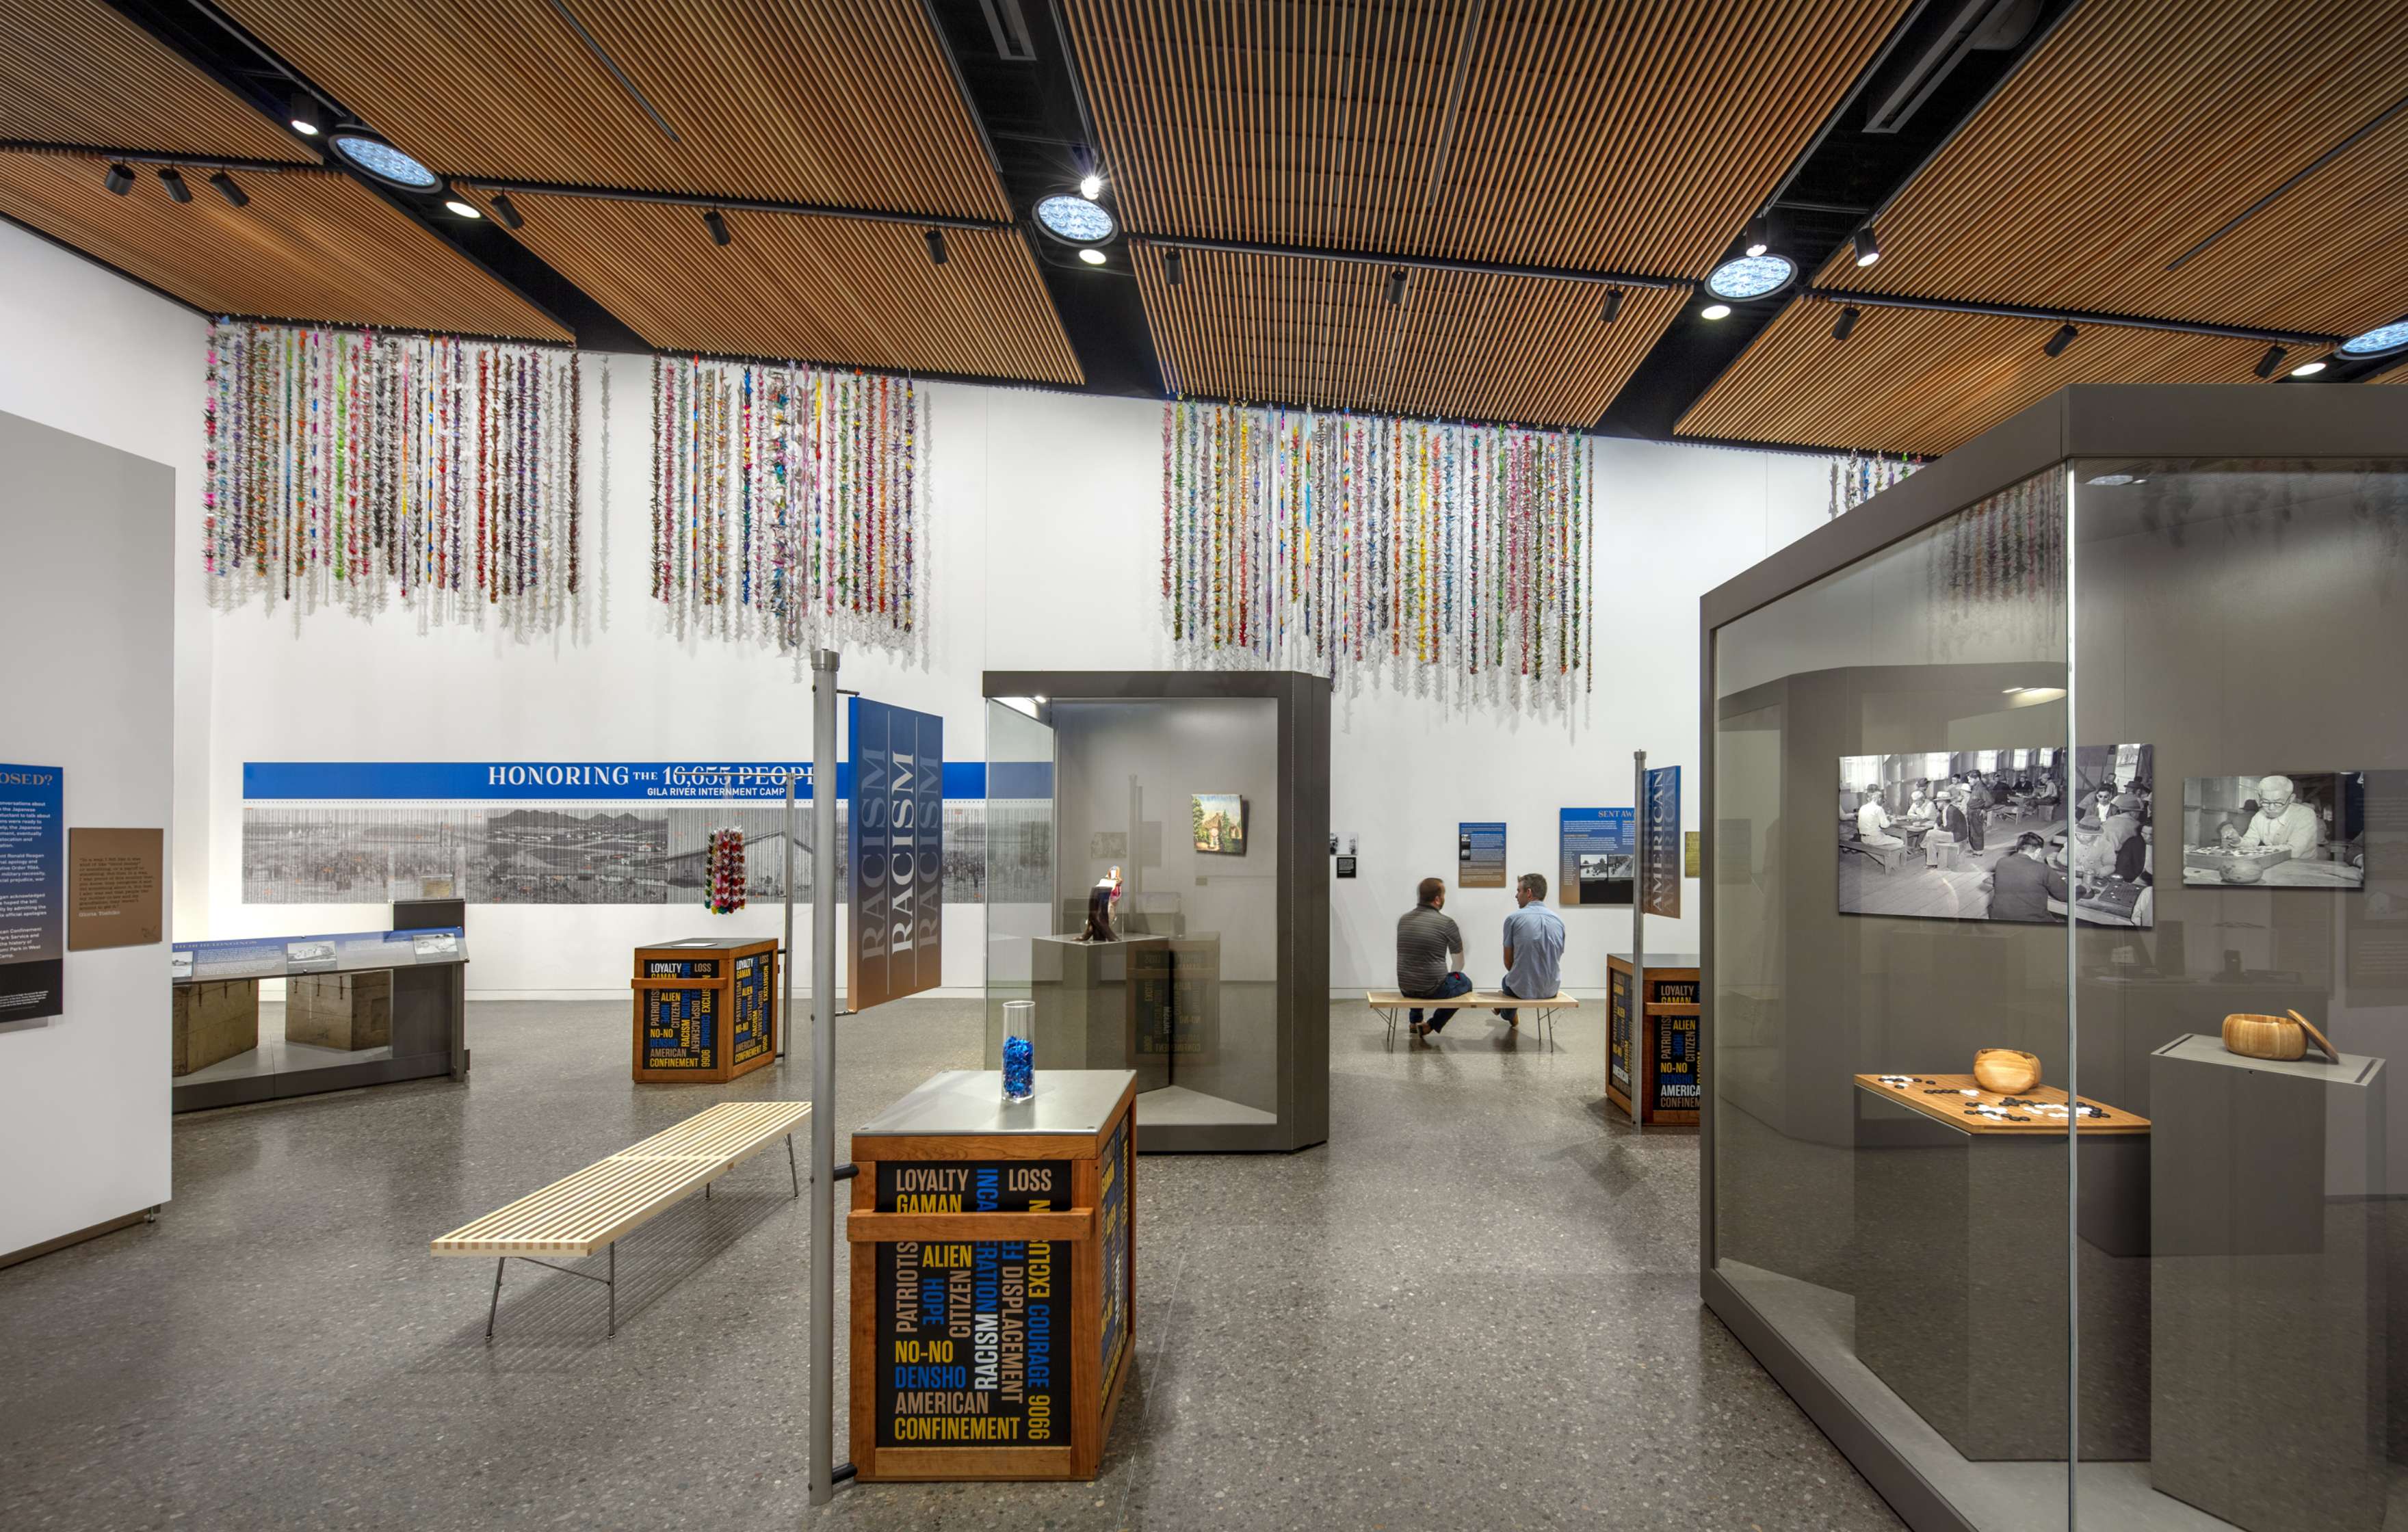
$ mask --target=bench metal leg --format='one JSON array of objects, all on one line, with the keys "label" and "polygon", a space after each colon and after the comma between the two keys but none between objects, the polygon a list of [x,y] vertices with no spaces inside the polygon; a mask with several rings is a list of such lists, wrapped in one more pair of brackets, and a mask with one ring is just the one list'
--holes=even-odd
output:
[{"label": "bench metal leg", "polygon": [[608,1311],[608,1328],[606,1334],[608,1338],[615,1338],[615,1239],[609,1247]]},{"label": "bench metal leg", "polygon": [[706,1202],[711,1200],[712,1186],[712,1182],[705,1181]]},{"label": "bench metal leg", "polygon": [[489,1345],[494,1338],[495,1319],[497,1314],[498,1298],[508,1257],[497,1258],[496,1271],[486,1333],[486,1339]]},{"label": "bench metal leg", "polygon": [[790,1164],[790,1181],[793,1186],[795,1198],[799,1199],[799,1188],[798,1172],[796,1168],[796,1154],[792,1135],[790,1131],[784,1138]]}]

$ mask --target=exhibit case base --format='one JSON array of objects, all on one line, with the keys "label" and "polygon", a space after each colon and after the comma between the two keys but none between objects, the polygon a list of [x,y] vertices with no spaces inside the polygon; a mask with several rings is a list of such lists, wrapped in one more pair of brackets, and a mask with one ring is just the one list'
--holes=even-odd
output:
[{"label": "exhibit case base", "polygon": [[693,938],[635,949],[632,1080],[638,1083],[724,1083],[773,1063],[777,1052],[778,943],[770,938]]},{"label": "exhibit case base", "polygon": [[1134,1188],[1137,1077],[1129,1070],[1049,1070],[1039,1067],[1030,1100],[1006,1101],[999,1071],[941,1071],[854,1131],[852,1147],[851,1433],[853,1461],[862,1482],[954,1480],[1085,1480],[1095,1478],[1132,1367],[1136,1321]]}]

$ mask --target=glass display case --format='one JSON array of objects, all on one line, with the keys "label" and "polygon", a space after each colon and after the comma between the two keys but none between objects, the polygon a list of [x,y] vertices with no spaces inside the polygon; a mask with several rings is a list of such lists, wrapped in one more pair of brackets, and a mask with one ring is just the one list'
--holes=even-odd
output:
[{"label": "glass display case", "polygon": [[1029,1000],[1039,1088],[1047,1068],[1129,1068],[1139,1075],[1139,1145],[1142,1151],[1296,1149],[1325,1140],[1327,1117],[1327,681],[1294,672],[1193,673],[1063,672],[987,675],[987,976],[989,1067],[1000,1067],[1005,1004]]},{"label": "glass display case", "polygon": [[2392,389],[2077,388],[2042,402],[1707,595],[1702,608],[1705,789],[1703,1296],[1916,1528],[2379,1529],[2408,1468],[2408,1130],[2388,1130],[2388,1064],[2408,1028],[2408,397]]}]

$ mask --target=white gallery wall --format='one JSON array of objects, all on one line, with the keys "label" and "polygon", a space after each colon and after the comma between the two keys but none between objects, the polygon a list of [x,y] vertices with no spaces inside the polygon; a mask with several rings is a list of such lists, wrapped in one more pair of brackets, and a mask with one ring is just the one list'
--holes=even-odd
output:
[{"label": "white gallery wall", "polygon": [[[16,417],[0,457],[0,565],[13,573],[10,599],[0,603],[0,650],[10,657],[0,709],[0,759],[64,769],[64,825],[151,827],[192,833],[181,860],[207,857],[207,761],[195,735],[189,773],[177,768],[179,729],[206,720],[208,624],[180,571],[184,549],[198,549],[204,322],[186,309],[12,225],[0,225],[0,412]],[[167,951],[161,945],[67,953],[61,1015],[0,1029],[0,1158],[16,1168],[0,1192],[0,1254],[23,1250],[143,1210],[171,1196]],[[184,908],[195,919],[203,907],[196,888]]]},{"label": "white gallery wall", "polygon": [[[208,852],[186,870],[208,893],[205,924],[179,922],[179,938],[370,929],[386,922],[384,906],[244,905],[241,900],[242,766],[252,760],[806,760],[810,747],[809,676],[797,660],[757,646],[678,637],[647,593],[649,361],[622,355],[588,363],[589,422],[601,418],[601,365],[610,368],[608,488],[600,471],[604,434],[588,425],[590,535],[600,577],[584,637],[531,643],[472,630],[421,631],[406,609],[373,619],[250,609],[210,614]],[[1555,874],[1557,809],[1629,803],[1631,752],[1696,769],[1697,595],[1824,520],[1828,489],[1821,459],[1600,440],[1595,565],[1601,597],[1596,689],[1568,719],[1464,708],[1373,685],[1345,689],[1334,701],[1332,825],[1363,838],[1359,878],[1333,883],[1332,985],[1346,991],[1391,981],[1393,924],[1424,874],[1451,875],[1458,820],[1506,821],[1512,868]],[[1161,407],[1151,402],[942,384],[929,387],[926,632],[912,654],[847,651],[843,683],[875,698],[943,715],[949,758],[983,758],[982,668],[1168,668],[1174,660],[1159,610]],[[624,994],[632,946],[700,931],[773,934],[780,916],[771,905],[716,919],[695,907],[478,906],[471,908],[472,992],[519,995]],[[1627,943],[1627,911],[1571,910],[1569,984],[1601,987],[1605,951]],[[1457,895],[1475,979],[1496,978],[1495,931],[1512,902],[1502,890]],[[946,985],[967,991],[982,981],[982,916],[978,907],[947,907]],[[1693,950],[1694,922],[1650,922],[1653,951]]]}]

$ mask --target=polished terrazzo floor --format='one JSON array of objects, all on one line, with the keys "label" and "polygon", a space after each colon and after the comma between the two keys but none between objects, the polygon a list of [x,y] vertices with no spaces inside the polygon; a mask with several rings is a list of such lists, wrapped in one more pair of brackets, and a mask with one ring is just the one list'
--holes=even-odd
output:
[{"label": "polished terrazzo floor", "polygon": [[[482,1336],[492,1265],[428,1256],[426,1239],[720,1098],[807,1096],[805,1058],[722,1087],[637,1088],[627,1082],[624,1002],[475,1005],[473,1077],[180,1119],[175,1130],[176,1198],[157,1222],[0,1272],[0,1528],[793,1527],[805,1523],[806,1225],[779,1153],[758,1159],[623,1243],[618,1337],[604,1339],[602,1288],[513,1263],[491,1348]],[[1461,1017],[1436,1051],[1390,1046],[1370,1012],[1332,1005],[1332,1141],[1297,1156],[1145,1157],[1138,1168],[1138,1367],[1100,1480],[1089,1485],[853,1486],[810,1523],[867,1528],[1895,1528],[1895,1518],[1695,1297],[1696,1137],[1677,1131],[1635,1136],[1603,1115],[1601,1024],[1592,1011],[1563,1019],[1555,1050]],[[981,1024],[974,1002],[907,1001],[839,1024],[839,1132],[937,1068],[976,1065]]]}]

